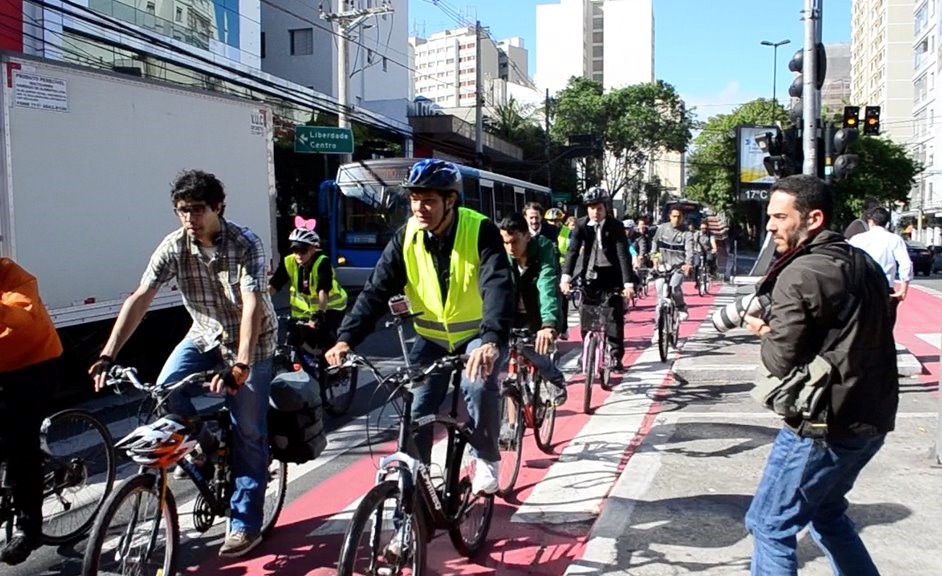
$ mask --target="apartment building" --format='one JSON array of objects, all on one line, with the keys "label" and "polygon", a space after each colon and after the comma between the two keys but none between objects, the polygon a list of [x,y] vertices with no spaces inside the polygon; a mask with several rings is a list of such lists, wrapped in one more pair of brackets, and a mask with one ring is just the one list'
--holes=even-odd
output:
[{"label": "apartment building", "polygon": [[540,90],[548,89],[553,94],[565,87],[572,76],[589,78],[599,82],[607,89],[654,81],[654,17],[652,0],[560,0],[556,3],[536,5],[536,82]]}]

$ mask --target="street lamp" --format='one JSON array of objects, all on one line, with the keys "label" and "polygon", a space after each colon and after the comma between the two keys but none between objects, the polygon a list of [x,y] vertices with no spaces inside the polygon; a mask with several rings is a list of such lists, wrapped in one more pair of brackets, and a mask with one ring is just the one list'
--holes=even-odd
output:
[{"label": "street lamp", "polygon": [[776,91],[777,69],[777,53],[778,47],[790,43],[790,39],[785,39],[778,42],[772,42],[765,40],[761,41],[761,45],[773,47],[773,77],[772,112],[771,123],[774,124],[775,116],[776,97],[777,97]]}]

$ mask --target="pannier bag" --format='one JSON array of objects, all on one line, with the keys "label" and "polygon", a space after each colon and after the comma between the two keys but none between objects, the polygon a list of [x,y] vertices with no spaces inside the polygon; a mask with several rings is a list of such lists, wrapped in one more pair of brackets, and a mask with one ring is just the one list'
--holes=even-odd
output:
[{"label": "pannier bag", "polygon": [[270,396],[270,408],[268,418],[269,439],[273,458],[284,462],[303,463],[314,459],[322,453],[327,444],[324,426],[324,413],[317,383],[304,371],[278,373],[272,380]]}]

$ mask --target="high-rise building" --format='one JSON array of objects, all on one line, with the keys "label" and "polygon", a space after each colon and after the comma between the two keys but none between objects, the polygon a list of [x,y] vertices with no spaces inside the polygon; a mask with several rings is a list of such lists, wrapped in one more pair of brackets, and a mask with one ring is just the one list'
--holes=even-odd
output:
[{"label": "high-rise building", "polygon": [[602,83],[606,89],[654,81],[654,20],[652,0],[561,0],[557,3],[536,5],[536,83],[541,90],[548,88],[552,94],[565,87],[571,77],[585,77]]},{"label": "high-rise building", "polygon": [[480,62],[477,61],[478,52],[475,28],[471,26],[436,33],[427,38],[413,37],[408,40],[414,52],[414,95],[425,98],[445,109],[466,108],[474,107],[477,88],[477,67],[481,66],[482,91],[487,106],[503,105],[511,95],[521,101],[521,92],[526,93],[525,100],[532,100],[535,94],[528,73],[528,54],[522,38],[516,37],[496,42],[482,30],[480,36]]},{"label": "high-rise building", "polygon": [[821,101],[824,112],[840,114],[845,105],[852,105],[851,96],[851,45],[847,43],[826,44],[827,66],[826,77],[821,89]]},{"label": "high-rise building", "polygon": [[[911,121],[903,124],[911,133],[911,151],[914,158],[924,166],[923,172],[917,176],[910,198],[908,215],[914,217],[913,238],[931,245],[942,245],[942,219],[936,216],[942,214],[942,158],[935,157],[935,149],[942,147],[942,124],[934,121],[938,97],[935,78],[942,70],[942,55],[938,49],[939,33],[942,28],[942,12],[936,0],[921,0],[915,2],[912,20],[914,24],[912,84],[913,92]],[[881,114],[881,125],[887,122]]]},{"label": "high-rise building", "polygon": [[868,105],[881,107],[882,132],[898,144],[909,144],[913,139],[913,87],[914,67],[918,70],[924,68],[927,57],[916,52],[914,64],[913,54],[914,36],[914,0],[852,0],[851,32],[851,103],[862,107]]}]

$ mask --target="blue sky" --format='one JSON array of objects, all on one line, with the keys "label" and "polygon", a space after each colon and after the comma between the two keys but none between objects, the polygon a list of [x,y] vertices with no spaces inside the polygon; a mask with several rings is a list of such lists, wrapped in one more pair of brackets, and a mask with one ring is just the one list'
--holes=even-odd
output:
[{"label": "blue sky", "polygon": [[[697,106],[697,114],[702,120],[758,97],[770,97],[772,90],[773,48],[760,45],[761,40],[775,42],[790,38],[791,43],[779,48],[777,62],[777,94],[780,101],[784,99],[793,74],[787,70],[787,62],[803,41],[802,0],[654,0],[655,30],[655,76],[674,85],[690,106]],[[530,53],[530,74],[535,73],[535,8],[537,4],[559,3],[555,0],[444,0],[445,9],[455,9],[471,20],[478,19],[499,39],[514,36],[522,36]],[[427,35],[458,26],[434,0],[409,0],[410,35],[416,33]],[[825,42],[850,42],[851,0],[824,0],[823,38]]]}]

